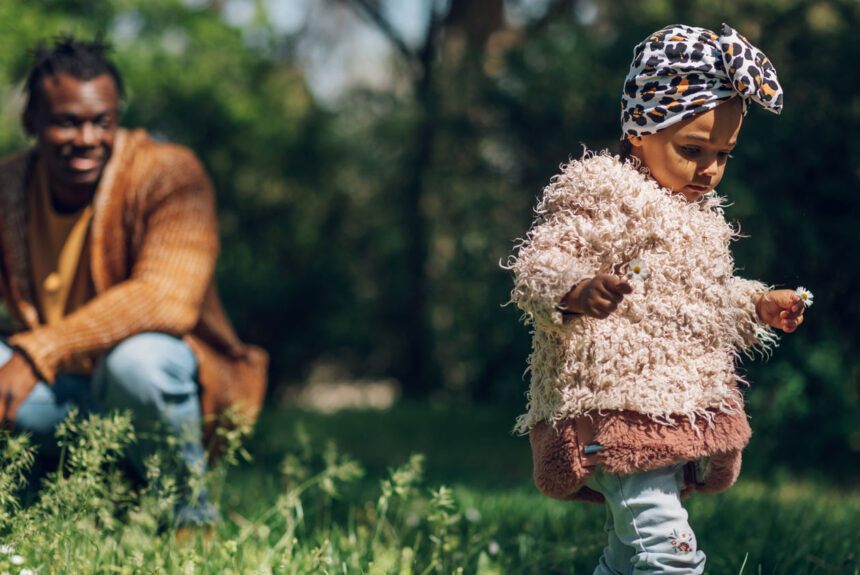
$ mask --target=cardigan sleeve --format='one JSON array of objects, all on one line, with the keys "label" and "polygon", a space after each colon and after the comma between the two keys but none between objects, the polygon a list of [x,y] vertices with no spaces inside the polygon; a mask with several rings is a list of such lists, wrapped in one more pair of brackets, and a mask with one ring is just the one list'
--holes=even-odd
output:
[{"label": "cardigan sleeve", "polygon": [[764,355],[769,354],[770,348],[778,344],[778,337],[775,330],[759,320],[755,306],[755,302],[758,295],[769,291],[770,287],[759,281],[733,276],[729,284],[729,291],[739,313],[737,325],[738,331],[743,341],[742,350],[750,357],[754,351]]},{"label": "cardigan sleeve", "polygon": [[106,350],[135,334],[150,331],[182,336],[192,330],[198,321],[201,305],[213,275],[218,249],[217,227],[212,187],[202,167],[190,151],[170,146],[170,158],[158,158],[147,166],[148,180],[140,189],[144,197],[141,217],[143,221],[142,241],[127,280],[117,283],[59,322],[17,334],[9,339],[9,343],[25,353],[45,380],[52,383],[60,363],[80,354]]}]

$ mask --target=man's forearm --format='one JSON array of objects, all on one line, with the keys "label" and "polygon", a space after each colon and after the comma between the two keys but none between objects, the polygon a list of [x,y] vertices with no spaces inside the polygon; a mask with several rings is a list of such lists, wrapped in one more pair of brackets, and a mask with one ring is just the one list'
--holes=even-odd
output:
[{"label": "man's forearm", "polygon": [[17,334],[9,338],[9,344],[21,350],[33,364],[40,376],[50,383],[54,378],[57,366],[61,362],[80,354],[107,350],[130,336],[147,331],[160,332],[180,336],[194,328],[199,316],[199,311],[208,282],[184,297],[167,289],[159,289],[151,283],[140,279],[132,279],[114,286],[59,322]]}]

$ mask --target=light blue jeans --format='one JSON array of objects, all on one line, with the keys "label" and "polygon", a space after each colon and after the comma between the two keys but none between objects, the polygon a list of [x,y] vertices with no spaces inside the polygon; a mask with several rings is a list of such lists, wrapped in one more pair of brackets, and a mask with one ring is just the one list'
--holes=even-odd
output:
[{"label": "light blue jeans", "polygon": [[[56,426],[63,421],[73,407],[77,407],[82,414],[121,410],[131,411],[136,431],[144,438],[164,429],[175,438],[180,457],[191,474],[202,475],[206,469],[206,460],[201,438],[201,416],[196,359],[191,350],[181,339],[161,333],[141,333],[125,340],[106,353],[97,364],[92,377],[58,372],[53,386],[39,381],[20,407],[15,422],[15,429],[29,432],[42,453],[58,449],[53,437]],[[203,491],[195,504],[185,503],[176,509],[176,524],[203,523],[216,519],[217,515]],[[139,469],[152,442],[139,441],[137,451],[133,452],[130,463]],[[12,349],[0,338],[0,366],[11,358]]]},{"label": "light blue jeans", "polygon": [[632,475],[617,475],[609,473],[598,467],[587,485],[605,496],[606,502],[608,544],[593,575],[636,575],[653,574],[702,575],[705,565],[705,555],[697,546],[695,536],[688,522],[688,515],[680,500],[680,493],[684,484],[683,463]]}]

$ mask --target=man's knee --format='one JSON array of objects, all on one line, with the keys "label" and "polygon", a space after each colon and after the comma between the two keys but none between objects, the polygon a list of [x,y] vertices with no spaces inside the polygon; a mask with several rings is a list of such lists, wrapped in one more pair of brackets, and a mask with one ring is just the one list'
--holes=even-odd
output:
[{"label": "man's knee", "polygon": [[142,333],[126,339],[105,355],[97,385],[104,388],[101,393],[108,407],[133,407],[137,405],[159,408],[166,402],[180,401],[197,394],[196,373],[196,361],[189,347],[180,339],[162,333]]}]

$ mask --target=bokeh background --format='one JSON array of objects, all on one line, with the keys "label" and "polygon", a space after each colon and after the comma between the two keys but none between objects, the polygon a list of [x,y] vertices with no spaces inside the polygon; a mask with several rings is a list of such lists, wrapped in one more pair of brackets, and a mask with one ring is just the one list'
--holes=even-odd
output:
[{"label": "bokeh background", "polygon": [[307,381],[391,381],[407,398],[470,410],[502,406],[513,415],[523,408],[530,335],[508,300],[512,277],[499,266],[528,228],[535,199],[561,163],[590,149],[615,148],[619,133],[619,95],[634,45],[656,29],[676,21],[716,29],[726,21],[766,52],[776,67],[787,97],[780,118],[754,108],[749,115],[719,191],[733,202],[727,213],[749,237],[734,245],[741,274],[790,289],[803,284],[816,294],[803,329],[784,340],[769,360],[743,363],[752,385],[746,394],[755,432],[746,466],[755,471],[819,474],[849,482],[860,477],[860,43],[860,2],[853,0],[305,0],[0,0],[0,152],[5,154],[30,145],[20,127],[22,81],[37,41],[68,31],[89,38],[101,32],[110,41],[129,90],[122,124],[147,128],[154,136],[191,146],[205,163],[217,188],[223,248],[217,271],[218,285],[240,335],[271,352],[270,404],[277,406]]}]

